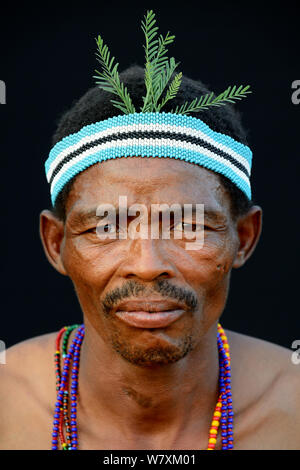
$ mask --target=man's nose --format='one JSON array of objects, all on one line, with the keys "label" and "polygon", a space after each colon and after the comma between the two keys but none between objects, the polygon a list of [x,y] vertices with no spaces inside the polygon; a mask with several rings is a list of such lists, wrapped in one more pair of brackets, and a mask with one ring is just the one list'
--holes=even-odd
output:
[{"label": "man's nose", "polygon": [[171,278],[176,276],[177,271],[172,259],[171,253],[167,253],[163,247],[163,242],[158,239],[137,239],[132,242],[128,256],[124,261],[120,269],[119,274],[121,277],[129,279],[133,277],[137,277],[146,281],[151,281],[160,278]]}]

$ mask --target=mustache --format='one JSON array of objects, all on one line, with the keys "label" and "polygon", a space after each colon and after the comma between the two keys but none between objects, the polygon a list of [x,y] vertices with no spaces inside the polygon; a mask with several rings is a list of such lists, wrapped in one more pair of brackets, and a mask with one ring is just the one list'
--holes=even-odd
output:
[{"label": "mustache", "polygon": [[142,297],[149,296],[154,292],[161,294],[165,300],[170,299],[174,299],[183,303],[186,305],[187,309],[194,310],[198,307],[198,299],[193,291],[171,284],[167,279],[163,279],[154,282],[151,291],[145,286],[138,283],[132,280],[130,280],[120,287],[118,287],[107,293],[101,302],[103,311],[104,311],[105,315],[109,315],[111,309],[122,301],[129,298],[138,298],[142,293]]}]

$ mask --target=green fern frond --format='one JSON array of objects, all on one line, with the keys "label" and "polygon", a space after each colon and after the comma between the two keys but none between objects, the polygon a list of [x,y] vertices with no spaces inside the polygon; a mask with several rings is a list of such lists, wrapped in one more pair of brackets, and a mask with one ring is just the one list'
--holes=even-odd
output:
[{"label": "green fern frond", "polygon": [[157,55],[159,42],[156,38],[158,29],[156,25],[155,27],[156,22],[155,15],[151,9],[144,17],[146,22],[142,21],[142,29],[144,33],[145,37],[145,43],[144,47],[146,64],[145,62],[145,77],[146,95],[143,99],[143,106],[141,109],[142,112],[152,111],[153,95],[153,82],[154,68],[152,62]]},{"label": "green fern frond", "polygon": [[155,26],[156,22],[155,15],[152,10],[147,12],[144,23],[142,20],[142,29],[144,33],[146,43],[144,47],[145,51],[145,75],[146,95],[143,99],[143,106],[140,108],[142,112],[153,111],[157,111],[160,109],[158,102],[175,69],[179,65],[175,63],[174,58],[169,59],[166,55],[168,51],[167,46],[173,42],[176,37],[168,32],[165,37],[160,34],[159,38],[156,39],[158,28]]},{"label": "green fern frond", "polygon": [[161,96],[173,73],[175,69],[179,64],[175,64],[175,60],[173,57],[169,59],[165,56],[168,51],[169,50],[165,47],[170,44],[174,41],[175,36],[170,36],[169,31],[165,37],[160,35],[158,47],[157,54],[152,63],[153,69],[153,102],[154,110],[156,110],[157,105],[158,101]]},{"label": "green fern frond", "polygon": [[229,86],[226,90],[214,98],[214,93],[212,92],[202,96],[198,99],[194,99],[191,103],[185,103],[181,106],[177,106],[175,109],[170,111],[176,114],[186,114],[192,112],[198,112],[202,110],[207,109],[211,106],[222,106],[228,102],[235,103],[235,100],[240,100],[248,95],[246,94],[253,93],[249,90],[250,86],[248,85],[245,87],[241,86],[238,88],[234,85],[233,87]]},{"label": "green fern frond", "polygon": [[159,111],[162,106],[158,104],[158,101],[162,95],[173,74],[179,63],[175,63],[175,59],[172,57],[166,61],[163,68],[163,72],[156,75],[153,80],[154,99],[153,101],[154,111]]},{"label": "green fern frond", "polygon": [[114,105],[115,106],[123,111],[125,114],[134,113],[135,111],[131,98],[126,87],[120,81],[118,70],[118,63],[114,64],[115,60],[115,57],[110,58],[110,53],[107,46],[104,43],[100,35],[99,34],[96,40],[98,49],[98,53],[96,53],[97,59],[100,63],[104,71],[100,72],[96,69],[95,71],[97,75],[93,77],[97,79],[96,83],[104,90],[108,91],[120,97],[122,101],[111,100]]},{"label": "green fern frond", "polygon": [[158,111],[160,111],[162,107],[166,104],[166,102],[175,97],[178,91],[181,84],[182,78],[182,72],[179,72],[174,78],[170,85],[167,91],[166,95],[163,99],[161,103],[158,107]]}]

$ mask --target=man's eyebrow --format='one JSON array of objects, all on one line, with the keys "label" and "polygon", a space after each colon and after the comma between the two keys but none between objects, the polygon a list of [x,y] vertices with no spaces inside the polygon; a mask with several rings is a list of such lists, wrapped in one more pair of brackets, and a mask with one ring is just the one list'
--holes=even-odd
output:
[{"label": "man's eyebrow", "polygon": [[204,205],[204,217],[209,220],[212,220],[213,222],[222,223],[226,223],[228,220],[227,216],[221,211],[219,210],[208,208],[207,209]]},{"label": "man's eyebrow", "polygon": [[98,220],[98,221],[105,217],[105,216],[96,215],[97,207],[86,210],[80,210],[76,211],[74,211],[73,215],[71,212],[70,216],[70,220],[74,223],[82,224],[87,223],[93,220]]},{"label": "man's eyebrow", "polygon": [[[73,223],[77,223],[82,224],[87,223],[94,220],[97,221],[101,220],[108,215],[106,211],[106,215],[97,215],[97,211],[98,207],[95,207],[88,210],[83,210],[75,211],[70,217]],[[204,204],[204,215],[205,219],[210,220],[217,223],[226,223],[227,219],[226,215],[221,211],[210,207],[206,207]],[[192,216],[195,216],[197,211],[196,204],[192,204]],[[184,205],[180,204],[182,215],[184,215]],[[120,216],[119,215],[119,207],[116,207],[116,217]],[[164,208],[161,212],[166,212],[169,210]]]},{"label": "man's eyebrow", "polygon": [[[220,210],[217,209],[210,206],[206,206],[205,204],[201,204],[199,205],[204,206],[204,218],[205,218],[212,221],[220,223],[224,223],[227,222],[227,218],[225,214]],[[191,215],[195,217],[197,210],[196,203],[192,203],[192,208]],[[184,204],[180,204],[181,209],[182,213],[182,216],[184,216]],[[189,202],[187,205],[186,203],[188,209],[186,213],[189,215],[190,214],[189,210],[191,205]],[[202,211],[202,206],[201,209]],[[161,211],[164,212],[166,211]]]}]

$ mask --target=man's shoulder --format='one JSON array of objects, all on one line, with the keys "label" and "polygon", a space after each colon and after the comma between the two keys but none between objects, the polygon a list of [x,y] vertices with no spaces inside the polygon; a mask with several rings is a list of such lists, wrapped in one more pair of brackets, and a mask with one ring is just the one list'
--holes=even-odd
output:
[{"label": "man's shoulder", "polygon": [[[247,383],[250,390],[256,388],[257,392],[265,390],[270,387],[274,391],[278,391],[283,385],[285,393],[296,391],[295,397],[300,400],[300,396],[298,392],[300,384],[300,364],[294,360],[295,351],[271,342],[231,331],[228,331],[227,335],[230,346],[232,367],[236,380],[239,381],[243,376],[243,382]],[[298,390],[294,387],[298,384]]]},{"label": "man's shoulder", "polygon": [[228,340],[231,347],[232,381],[234,392],[234,402],[238,405],[236,415],[238,443],[242,448],[271,449],[300,449],[300,441],[298,437],[297,426],[300,419],[300,366],[295,363],[292,355],[294,351],[271,342],[229,331]]},{"label": "man's shoulder", "polygon": [[[5,364],[0,364],[0,427],[1,439],[0,448],[6,449],[23,448],[22,431],[31,436],[33,420],[38,425],[45,422],[51,426],[51,407],[56,399],[54,361],[54,343],[57,332],[53,332],[31,338],[20,342],[6,349],[6,357]],[[36,437],[32,434],[33,444]],[[20,426],[20,434],[17,432]]]},{"label": "man's shoulder", "polygon": [[34,374],[37,369],[44,369],[46,362],[50,363],[53,358],[54,352],[54,343],[58,332],[51,332],[24,340],[13,345],[6,350],[6,362],[1,366],[0,371],[3,377],[8,377],[15,376],[21,379],[25,379],[30,375]]},{"label": "man's shoulder", "polygon": [[17,391],[25,388],[34,387],[41,387],[36,392],[45,392],[51,382],[53,387],[54,369],[54,351],[55,339],[58,332],[49,333],[33,337],[17,343],[6,350],[5,364],[0,365],[0,397],[4,394],[9,398],[14,382],[17,386]]},{"label": "man's shoulder", "polygon": [[226,330],[231,352],[232,360],[239,361],[239,363],[246,361],[251,366],[255,364],[256,368],[265,372],[266,366],[271,373],[278,372],[281,370],[295,372],[297,374],[296,370],[295,365],[292,360],[292,353],[295,351],[269,341],[239,333],[230,330]]}]

